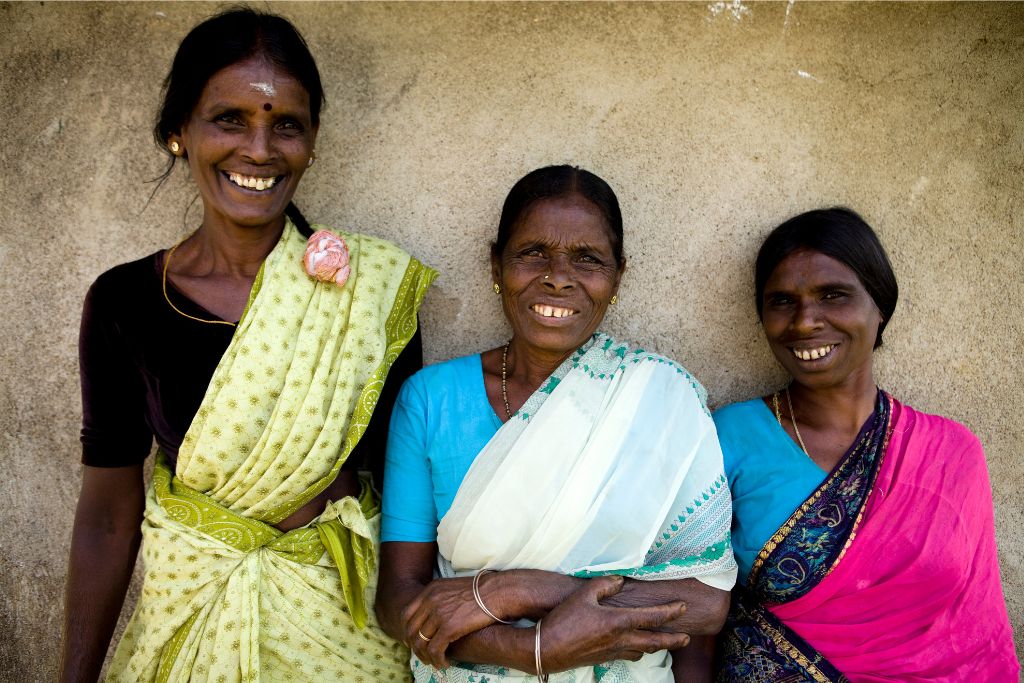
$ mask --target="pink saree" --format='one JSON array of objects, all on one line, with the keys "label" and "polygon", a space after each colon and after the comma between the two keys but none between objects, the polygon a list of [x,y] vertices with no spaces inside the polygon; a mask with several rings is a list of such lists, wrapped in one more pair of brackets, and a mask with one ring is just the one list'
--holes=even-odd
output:
[{"label": "pink saree", "polygon": [[[774,544],[785,545],[785,526],[762,550],[761,574],[752,573],[748,594],[739,596],[741,618],[730,617],[725,667],[718,680],[898,682],[902,683],[972,681],[1016,683],[1019,669],[1000,583],[989,478],[980,442],[964,427],[947,419],[918,412],[882,394],[890,402],[889,427],[873,475],[858,483],[869,493],[845,537],[836,538],[818,581],[790,600],[774,588],[787,582],[768,577],[781,563]],[[828,508],[813,506],[819,492],[826,501],[834,478],[831,474],[803,507],[804,515],[792,526],[795,538],[827,516]],[[794,541],[786,553],[800,552],[800,541]]]}]

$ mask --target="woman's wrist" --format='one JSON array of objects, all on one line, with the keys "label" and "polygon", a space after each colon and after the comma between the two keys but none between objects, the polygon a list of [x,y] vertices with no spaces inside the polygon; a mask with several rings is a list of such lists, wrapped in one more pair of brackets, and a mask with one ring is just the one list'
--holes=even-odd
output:
[{"label": "woman's wrist", "polygon": [[583,584],[584,579],[539,570],[516,569],[498,572],[481,577],[480,586],[481,597],[490,610],[498,617],[505,620],[516,620],[522,618],[535,620],[541,618]]}]

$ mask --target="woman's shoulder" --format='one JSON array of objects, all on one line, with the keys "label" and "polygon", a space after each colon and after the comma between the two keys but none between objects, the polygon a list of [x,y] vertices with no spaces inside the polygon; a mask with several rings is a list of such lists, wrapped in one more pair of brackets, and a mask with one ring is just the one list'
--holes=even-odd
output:
[{"label": "woman's shoulder", "polygon": [[614,373],[619,368],[627,368],[631,365],[652,364],[659,366],[674,376],[678,385],[688,387],[693,393],[706,414],[710,415],[707,405],[707,390],[687,369],[683,364],[669,357],[642,346],[626,341],[617,340],[604,333],[597,333],[594,339],[608,360],[610,373]]},{"label": "woman's shoulder", "polygon": [[463,390],[467,387],[474,386],[477,382],[482,383],[482,370],[480,354],[470,354],[426,366],[415,373],[407,380],[403,388],[403,392],[415,392],[425,396],[434,395],[453,390]]},{"label": "woman's shoulder", "polygon": [[313,224],[309,227],[314,233],[321,230],[329,231],[344,238],[350,250],[354,247],[360,250],[379,250],[406,257],[410,256],[407,251],[393,242],[377,236],[357,231],[343,230],[322,224]]},{"label": "woman's shoulder", "polygon": [[714,410],[713,416],[718,432],[748,428],[752,421],[762,418],[767,407],[760,397],[743,401],[731,403]]},{"label": "woman's shoulder", "polygon": [[893,402],[897,412],[894,428],[906,431],[910,437],[920,444],[929,443],[929,449],[939,449],[946,454],[958,451],[967,454],[980,454],[984,459],[981,441],[967,426],[951,418],[922,411],[900,402],[893,397]]},{"label": "woman's shoulder", "polygon": [[98,304],[102,305],[111,301],[124,301],[143,292],[147,285],[155,284],[157,277],[157,265],[161,250],[139,259],[117,265],[105,271],[96,278],[90,287],[87,296],[87,300],[94,305]]}]

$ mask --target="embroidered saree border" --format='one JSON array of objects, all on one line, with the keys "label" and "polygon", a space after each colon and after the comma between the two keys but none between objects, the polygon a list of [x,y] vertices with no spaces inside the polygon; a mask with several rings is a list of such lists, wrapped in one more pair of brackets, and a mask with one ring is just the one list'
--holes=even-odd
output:
[{"label": "embroidered saree border", "polygon": [[849,683],[848,679],[823,656],[770,612],[759,605],[750,606],[754,600],[748,591],[738,589],[728,621],[721,637],[716,658],[717,682],[722,683],[799,683],[804,680],[819,683]]},{"label": "embroidered saree border", "polygon": [[[754,563],[746,587],[737,590],[719,652],[721,681],[751,680],[788,683],[802,676],[817,683],[836,683],[848,680],[828,660],[768,610],[766,604],[782,604],[806,595],[837,567],[854,540],[876,482],[892,432],[892,398],[879,390],[875,410],[861,429],[854,443],[826,479],[797,509],[764,545]],[[789,576],[780,565],[794,554],[802,574],[799,580]],[[827,501],[835,499],[850,503],[846,507]],[[836,506],[833,517],[826,516],[829,506]],[[820,550],[823,543],[825,552],[817,555],[806,549]],[[790,544],[798,527],[804,532]],[[778,580],[768,578],[768,570],[778,574]],[[840,528],[837,534],[830,537],[828,529]],[[815,524],[800,526],[802,520],[812,520]],[[782,589],[787,577],[793,586]],[[783,555],[774,565],[772,559],[779,554]]]},{"label": "embroidered saree border", "polygon": [[[800,521],[812,511],[821,499],[843,480],[853,475],[855,469],[861,462],[860,458],[865,455],[865,449],[877,438],[879,427],[884,429],[874,457],[868,464],[870,471],[853,521],[840,549],[834,555],[821,575],[822,579],[830,573],[842,558],[852,542],[862,518],[864,509],[870,496],[888,444],[891,431],[891,397],[879,390],[876,408],[853,445],[822,483],[793,513],[779,529],[768,539],[755,559],[746,584],[746,589],[759,593],[757,585],[765,566],[774,553],[788,540]],[[799,595],[778,596],[791,599]],[[808,585],[801,595],[814,587]],[[843,521],[841,516],[836,525]]]}]

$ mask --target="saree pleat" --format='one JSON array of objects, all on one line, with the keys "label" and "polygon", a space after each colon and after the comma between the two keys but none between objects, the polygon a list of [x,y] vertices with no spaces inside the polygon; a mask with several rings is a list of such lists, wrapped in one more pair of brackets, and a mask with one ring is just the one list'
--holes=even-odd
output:
[{"label": "saree pleat", "polygon": [[332,502],[310,525],[285,533],[273,527],[329,486],[367,426],[389,368],[416,330],[416,311],[436,273],[386,242],[360,235],[347,235],[352,273],[345,287],[311,281],[301,267],[305,242],[290,223],[258,274],[247,307],[178,453],[176,473],[160,458],[147,496],[142,555],[146,570],[141,597],[107,674],[110,681],[261,681],[325,679],[364,682],[407,679],[406,649],[382,633],[373,614],[379,508],[366,481],[359,496]]}]

